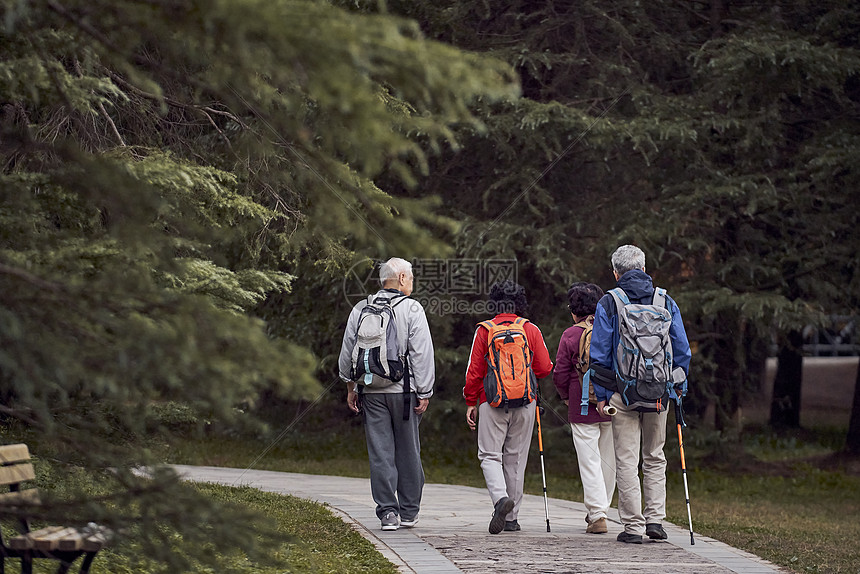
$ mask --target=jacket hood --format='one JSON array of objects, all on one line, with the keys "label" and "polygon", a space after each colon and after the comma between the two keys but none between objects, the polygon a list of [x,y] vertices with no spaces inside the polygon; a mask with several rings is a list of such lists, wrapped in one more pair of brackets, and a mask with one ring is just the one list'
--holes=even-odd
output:
[{"label": "jacket hood", "polygon": [[632,270],[625,273],[618,281],[618,286],[623,289],[632,303],[650,303],[653,296],[654,290],[652,278],[642,270]]}]

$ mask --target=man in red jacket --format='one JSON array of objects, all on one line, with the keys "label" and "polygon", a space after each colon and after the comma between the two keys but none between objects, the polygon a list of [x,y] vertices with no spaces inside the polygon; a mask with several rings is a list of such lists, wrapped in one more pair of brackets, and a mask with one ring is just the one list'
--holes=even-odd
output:
[{"label": "man in red jacket", "polygon": [[[463,394],[467,405],[466,420],[470,428],[478,431],[478,456],[494,509],[489,526],[490,533],[521,530],[517,518],[523,494],[523,482],[536,414],[536,399],[519,406],[510,406],[506,403],[494,408],[488,403],[484,383],[488,370],[489,330],[483,323],[477,327],[473,341]],[[489,298],[498,314],[491,320],[495,325],[512,324],[527,312],[527,301],[524,288],[512,281],[508,280],[491,286]],[[552,371],[553,365],[540,329],[530,322],[525,322],[524,329],[528,346],[531,353],[531,368],[537,378],[547,377]]]}]

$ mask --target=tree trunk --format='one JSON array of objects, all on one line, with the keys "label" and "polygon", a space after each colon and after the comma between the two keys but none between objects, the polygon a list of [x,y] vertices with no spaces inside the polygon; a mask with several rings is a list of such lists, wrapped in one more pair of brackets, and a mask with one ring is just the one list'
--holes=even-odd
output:
[{"label": "tree trunk", "polygon": [[802,381],[802,333],[798,331],[791,331],[787,336],[787,340],[779,352],[777,372],[775,376],[771,406],[770,421],[771,426],[779,428],[800,428],[800,408]]},{"label": "tree trunk", "polygon": [[855,380],[855,386],[853,402],[845,449],[848,454],[855,456],[860,456],[860,364],[858,364],[857,374]]},{"label": "tree trunk", "polygon": [[722,36],[723,32],[722,22],[725,17],[727,7],[724,0],[712,0],[710,7],[710,20],[713,37],[717,37]]}]

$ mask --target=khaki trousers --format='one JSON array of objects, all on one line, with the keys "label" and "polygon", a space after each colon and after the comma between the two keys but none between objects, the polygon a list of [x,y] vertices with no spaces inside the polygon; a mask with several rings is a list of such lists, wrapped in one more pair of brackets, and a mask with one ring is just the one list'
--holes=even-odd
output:
[{"label": "khaki trousers", "polygon": [[515,504],[511,512],[507,515],[506,520],[511,521],[516,520],[523,496],[524,478],[535,419],[536,401],[523,407],[511,408],[506,413],[504,408],[495,408],[485,402],[479,406],[478,417],[478,456],[493,505],[506,496],[512,499]]},{"label": "khaki trousers", "polygon": [[[609,404],[619,410],[612,418],[612,426],[615,449],[619,515],[626,533],[644,535],[646,523],[661,523],[665,516],[666,486],[666,459],[663,450],[666,438],[667,410],[657,413],[643,413],[628,408],[619,393],[613,393]],[[640,451],[642,459],[642,485],[640,489],[639,470]]]}]

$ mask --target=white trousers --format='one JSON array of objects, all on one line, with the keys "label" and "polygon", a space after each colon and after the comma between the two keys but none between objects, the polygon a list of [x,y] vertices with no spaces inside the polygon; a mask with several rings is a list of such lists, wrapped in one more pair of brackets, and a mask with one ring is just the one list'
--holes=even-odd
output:
[{"label": "white trousers", "polygon": [[612,426],[611,421],[596,423],[571,423],[572,437],[577,457],[580,475],[583,486],[584,501],[590,522],[606,517],[616,487],[616,465]]},{"label": "white trousers", "polygon": [[506,413],[504,408],[495,408],[485,402],[480,405],[478,413],[478,456],[489,494],[494,505],[503,497],[507,496],[513,500],[515,504],[512,510],[505,518],[509,521],[516,520],[523,496],[524,479],[535,418],[536,401],[523,407],[511,408]]},{"label": "white trousers", "polygon": [[[666,460],[663,448],[665,443],[668,411],[644,413],[633,410],[625,406],[619,393],[613,393],[609,403],[619,410],[612,418],[612,425],[616,459],[619,515],[626,533],[644,535],[646,523],[661,523],[665,516],[666,488]],[[642,460],[642,488],[639,481],[640,444]],[[644,497],[644,510],[642,505]]]}]

